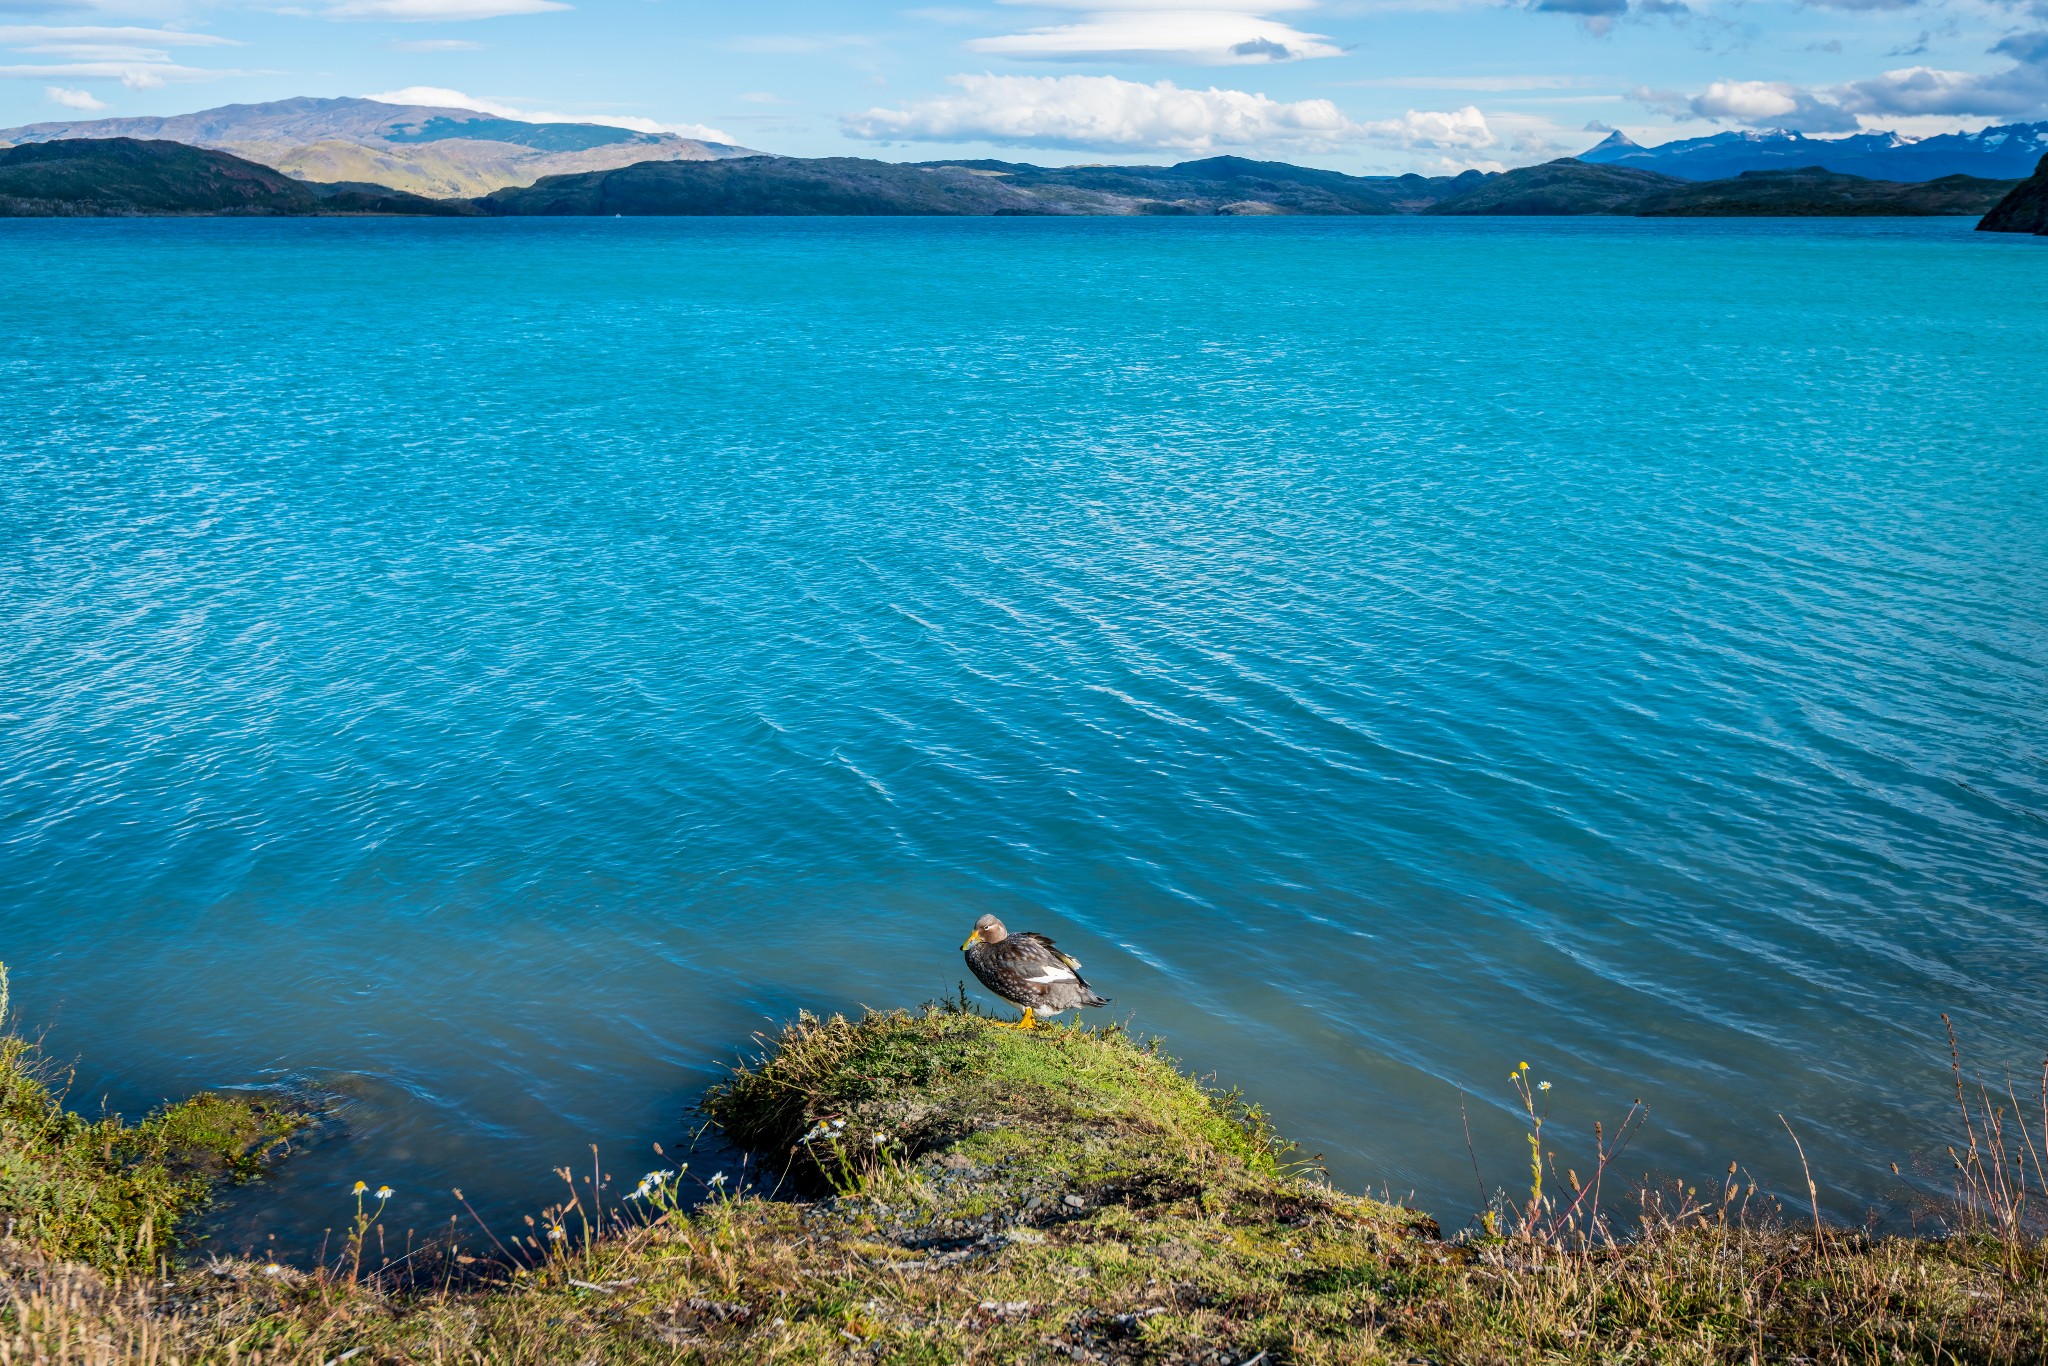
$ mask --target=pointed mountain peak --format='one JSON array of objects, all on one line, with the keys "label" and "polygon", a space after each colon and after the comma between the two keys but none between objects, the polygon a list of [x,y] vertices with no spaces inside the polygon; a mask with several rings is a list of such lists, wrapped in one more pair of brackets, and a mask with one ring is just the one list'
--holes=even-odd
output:
[{"label": "pointed mountain peak", "polygon": [[1634,151],[1641,151],[1643,147],[1617,128],[1610,131],[1602,141],[1579,155],[1577,159],[1583,161],[1598,161],[1618,157]]}]

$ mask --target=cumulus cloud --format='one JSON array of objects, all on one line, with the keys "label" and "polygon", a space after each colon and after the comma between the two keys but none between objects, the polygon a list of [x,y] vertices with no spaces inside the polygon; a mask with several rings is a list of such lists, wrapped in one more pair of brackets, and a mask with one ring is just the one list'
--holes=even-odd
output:
[{"label": "cumulus cloud", "polygon": [[1639,88],[1631,97],[1661,111],[1762,128],[1779,128],[1808,133],[1854,132],[1870,120],[1935,116],[2028,119],[2048,115],[2048,30],[2010,35],[1990,50],[2013,61],[2004,69],[1983,74],[1918,66],[1893,69],[1871,78],[1828,87],[1808,88],[1784,82],[1720,81],[1693,97]]},{"label": "cumulus cloud", "polygon": [[1855,116],[1838,104],[1788,83],[1757,81],[1717,81],[1688,102],[1691,113],[1710,120],[1808,133],[1854,132],[1861,126]]},{"label": "cumulus cloud", "polygon": [[1284,143],[1329,145],[1356,137],[1356,127],[1327,99],[1280,102],[1261,94],[1226,89],[1186,90],[1167,80],[1149,84],[1105,76],[1002,76],[985,73],[950,77],[955,91],[897,108],[875,108],[841,120],[849,136],[878,141],[988,142],[1003,145],[1075,149],[1149,149],[1204,152],[1220,147]]},{"label": "cumulus cloud", "polygon": [[1147,84],[1108,76],[1017,76],[984,74],[951,77],[952,92],[896,108],[875,108],[841,120],[848,136],[874,141],[966,143],[1097,151],[1143,151],[1204,154],[1227,148],[1273,147],[1303,151],[1372,146],[1453,154],[1469,165],[1470,152],[1500,144],[1483,113],[1472,105],[1456,111],[1409,111],[1399,118],[1356,123],[1328,100],[1277,101],[1261,93],[1219,88],[1187,89],[1165,80]]},{"label": "cumulus cloud", "polygon": [[64,108],[79,111],[94,111],[106,109],[108,105],[87,91],[56,86],[45,87],[45,98],[51,103]]},{"label": "cumulus cloud", "polygon": [[1497,147],[1501,142],[1477,106],[1469,106],[1457,111],[1409,111],[1399,118],[1365,123],[1356,126],[1365,139],[1383,145],[1409,150],[1469,151]]},{"label": "cumulus cloud", "polygon": [[2048,83],[2038,67],[2016,67],[2002,73],[1981,74],[1919,66],[1890,71],[1846,86],[1839,95],[1847,109],[1873,115],[1956,115],[2025,116],[2037,114],[2048,104]]},{"label": "cumulus cloud", "polygon": [[557,0],[344,0],[322,11],[327,18],[381,20],[403,22],[460,22],[565,10],[572,7]]},{"label": "cumulus cloud", "polygon": [[455,109],[488,114],[495,117],[540,123],[579,123],[621,128],[650,133],[670,133],[687,138],[731,144],[736,141],[728,133],[704,125],[664,123],[641,117],[561,113],[527,109],[500,101],[475,97],[454,89],[425,86],[412,86],[390,91],[368,94],[361,98],[389,104]]},{"label": "cumulus cloud", "polygon": [[1993,48],[1994,53],[2016,59],[2011,67],[1990,73],[1974,73],[1919,66],[1890,70],[1876,77],[1852,83],[1833,93],[1844,107],[1858,114],[1881,116],[1949,115],[2029,118],[2048,112],[2048,31],[2010,36]]},{"label": "cumulus cloud", "polygon": [[965,44],[970,51],[1017,60],[1112,60],[1212,65],[1254,64],[1337,56],[1342,51],[1324,35],[1304,32],[1269,15],[1312,7],[1314,0],[1109,0],[1030,0],[1037,7],[1081,11],[1073,21],[973,40]]}]

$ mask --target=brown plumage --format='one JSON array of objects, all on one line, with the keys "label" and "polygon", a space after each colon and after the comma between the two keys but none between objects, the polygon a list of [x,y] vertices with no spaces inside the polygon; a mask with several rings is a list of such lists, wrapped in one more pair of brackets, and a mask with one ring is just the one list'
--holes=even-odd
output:
[{"label": "brown plumage", "polygon": [[1037,1014],[1054,1015],[1071,1008],[1101,1006],[1109,1001],[1097,995],[1079,975],[1080,962],[1057,949],[1051,940],[1034,932],[1009,933],[994,915],[983,915],[962,947],[969,967],[980,982],[998,996],[1023,1008],[1022,1028],[1035,1028]]}]

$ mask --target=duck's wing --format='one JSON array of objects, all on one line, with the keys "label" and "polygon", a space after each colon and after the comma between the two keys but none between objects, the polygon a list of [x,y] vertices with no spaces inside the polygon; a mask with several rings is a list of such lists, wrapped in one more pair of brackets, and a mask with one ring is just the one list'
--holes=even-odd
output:
[{"label": "duck's wing", "polygon": [[1058,967],[1077,972],[1082,966],[1079,960],[1059,950],[1049,938],[1034,932],[1023,932],[1009,937],[1030,953],[1031,960],[1049,967]]},{"label": "duck's wing", "polygon": [[1043,994],[1050,1010],[1057,1011],[1077,1006],[1094,1006],[1108,1004],[1107,999],[1099,996],[1079,974],[1079,960],[1058,950],[1051,940],[1039,934],[1027,932],[1009,937],[1004,943],[1017,945],[1015,961],[1020,964],[1020,975]]}]

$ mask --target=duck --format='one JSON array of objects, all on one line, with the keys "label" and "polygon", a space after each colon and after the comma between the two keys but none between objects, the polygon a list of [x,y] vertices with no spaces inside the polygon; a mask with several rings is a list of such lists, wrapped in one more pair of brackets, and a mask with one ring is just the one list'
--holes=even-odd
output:
[{"label": "duck", "polygon": [[1071,1008],[1105,1006],[1110,1000],[1097,995],[1079,975],[1080,961],[1057,949],[1051,940],[1035,932],[1010,933],[995,915],[981,915],[962,947],[968,967],[984,986],[1001,998],[1022,1008],[1022,1019],[1015,1027],[1029,1030],[1037,1027],[1038,1015],[1053,1016]]}]

